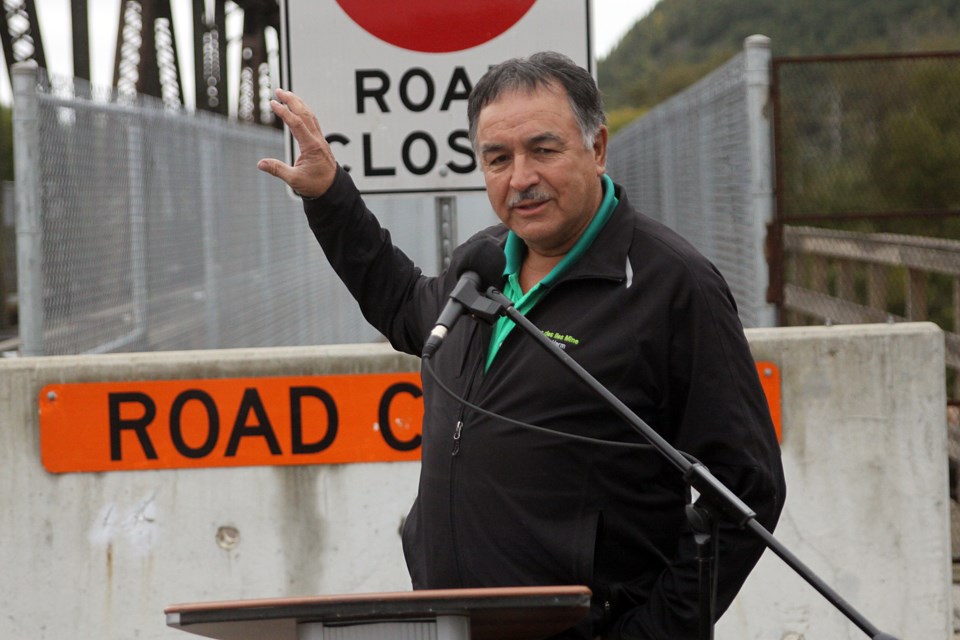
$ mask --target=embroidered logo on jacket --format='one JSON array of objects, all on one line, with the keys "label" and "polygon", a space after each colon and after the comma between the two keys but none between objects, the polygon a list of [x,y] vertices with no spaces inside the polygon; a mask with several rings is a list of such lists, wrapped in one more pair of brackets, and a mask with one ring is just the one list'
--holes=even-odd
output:
[{"label": "embroidered logo on jacket", "polygon": [[566,349],[568,345],[575,346],[580,345],[580,340],[571,335],[565,334],[561,332],[557,332],[548,330],[544,330],[543,335],[558,344],[562,349]]}]

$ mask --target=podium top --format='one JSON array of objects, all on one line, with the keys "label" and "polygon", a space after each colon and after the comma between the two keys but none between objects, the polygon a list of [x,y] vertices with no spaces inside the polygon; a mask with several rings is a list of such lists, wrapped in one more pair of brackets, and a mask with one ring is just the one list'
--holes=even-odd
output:
[{"label": "podium top", "polygon": [[345,624],[383,621],[422,620],[447,615],[469,616],[472,640],[533,640],[548,637],[575,625],[589,612],[591,592],[586,586],[549,586],[470,589],[430,590],[230,601],[171,605],[165,611],[168,626],[220,640],[297,640],[297,624],[315,622]]}]

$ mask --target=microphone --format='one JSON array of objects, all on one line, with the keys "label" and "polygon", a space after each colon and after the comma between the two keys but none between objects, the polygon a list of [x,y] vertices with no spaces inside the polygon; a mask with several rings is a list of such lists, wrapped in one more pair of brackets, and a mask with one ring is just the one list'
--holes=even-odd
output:
[{"label": "microphone", "polygon": [[498,314],[500,305],[484,298],[481,292],[491,285],[502,281],[505,259],[502,249],[491,240],[479,240],[459,248],[464,252],[457,271],[458,281],[448,298],[448,300],[426,342],[421,357],[428,358],[434,354],[456,322],[463,314],[469,312],[482,319],[492,321]]}]

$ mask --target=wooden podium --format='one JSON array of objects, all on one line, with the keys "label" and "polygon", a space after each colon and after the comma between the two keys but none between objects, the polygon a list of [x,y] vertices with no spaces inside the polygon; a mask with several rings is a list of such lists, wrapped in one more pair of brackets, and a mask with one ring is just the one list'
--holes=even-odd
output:
[{"label": "wooden podium", "polygon": [[556,634],[578,623],[589,612],[591,591],[585,586],[559,586],[417,591],[232,601],[173,605],[164,609],[168,626],[219,640],[537,640]]}]

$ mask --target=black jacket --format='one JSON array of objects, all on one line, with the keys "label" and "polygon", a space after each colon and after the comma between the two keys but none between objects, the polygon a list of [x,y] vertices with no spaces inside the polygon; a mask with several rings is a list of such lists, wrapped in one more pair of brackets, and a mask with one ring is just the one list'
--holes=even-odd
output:
[{"label": "black jacket", "polygon": [[[405,555],[415,589],[570,584],[587,584],[595,594],[592,616],[564,637],[614,637],[674,640],[696,637],[698,584],[694,542],[684,515],[685,489],[679,473],[585,387],[516,327],[486,373],[483,368],[491,327],[467,317],[456,325],[431,361],[437,375],[458,393],[489,411],[551,430],[532,430],[474,413],[441,391],[427,372],[423,373],[425,407],[419,494],[402,531]],[[587,254],[541,299],[527,317],[670,443],[697,458],[757,512],[759,522],[771,529],[779,516],[785,493],[779,450],[755,367],[729,289],[716,269],[683,239],[664,226],[633,211],[622,188],[616,187],[619,205]],[[454,283],[458,253],[447,273],[428,278],[396,247],[364,204],[348,176],[342,169],[327,195],[304,203],[308,221],[331,263],[359,303],[365,316],[400,351],[418,355]],[[726,609],[764,549],[752,536],[728,524],[722,528],[718,608]],[[487,236],[503,245],[507,231],[499,224],[467,241]],[[607,443],[572,440],[566,433],[591,436]]]}]

